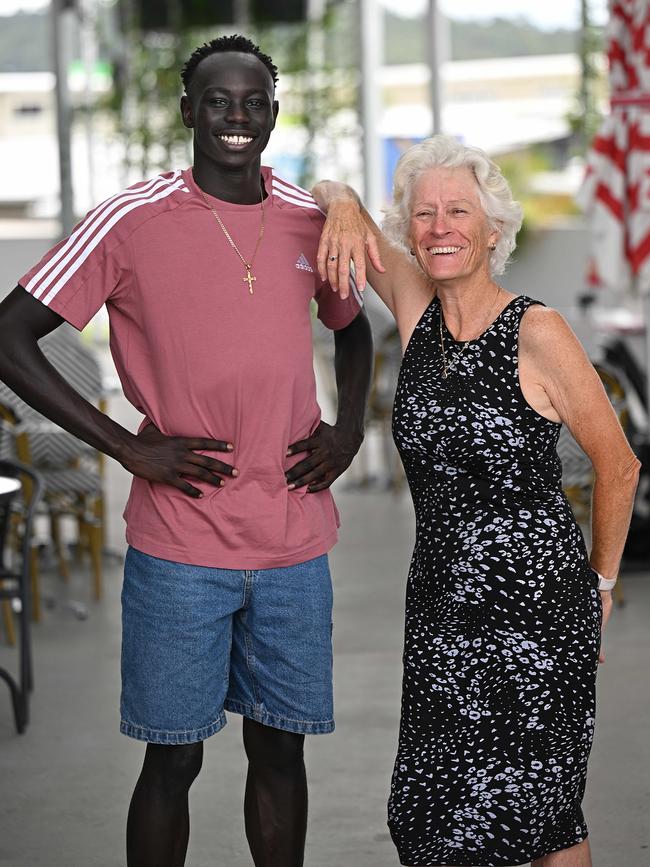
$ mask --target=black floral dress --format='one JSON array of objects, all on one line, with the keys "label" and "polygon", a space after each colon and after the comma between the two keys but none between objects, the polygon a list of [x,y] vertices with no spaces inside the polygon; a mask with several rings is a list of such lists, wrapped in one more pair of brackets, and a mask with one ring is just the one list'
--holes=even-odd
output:
[{"label": "black floral dress", "polygon": [[561,465],[555,448],[561,426],[541,416],[523,399],[518,376],[518,339],[521,316],[534,301],[522,295],[511,301],[483,335],[463,348],[444,330],[449,377],[442,378],[439,301],[434,299],[415,329],[403,358],[394,406],[393,432],[407,475],[416,513],[416,539],[407,588],[402,717],[389,805],[389,827],[403,865],[514,865],[575,845],[588,835],[581,808],[595,718],[595,684],[600,636],[601,604],[582,535],[561,488]]}]

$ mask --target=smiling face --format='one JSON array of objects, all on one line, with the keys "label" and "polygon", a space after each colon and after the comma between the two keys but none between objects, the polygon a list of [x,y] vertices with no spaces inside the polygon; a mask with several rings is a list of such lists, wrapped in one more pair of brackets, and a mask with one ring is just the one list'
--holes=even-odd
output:
[{"label": "smiling face", "polygon": [[490,247],[498,240],[498,232],[491,229],[480,201],[477,183],[472,171],[466,167],[453,168],[436,167],[424,171],[414,184],[411,195],[408,240],[422,269],[435,281],[448,281],[471,277],[489,277],[489,263]]},{"label": "smiling face", "polygon": [[267,144],[277,117],[278,105],[274,98],[274,84],[270,72],[255,55],[238,52],[223,52],[210,55],[202,60],[197,67],[186,95],[181,98],[181,110],[184,126],[194,129],[194,164],[210,163],[213,168],[233,170],[259,167],[261,155]]}]

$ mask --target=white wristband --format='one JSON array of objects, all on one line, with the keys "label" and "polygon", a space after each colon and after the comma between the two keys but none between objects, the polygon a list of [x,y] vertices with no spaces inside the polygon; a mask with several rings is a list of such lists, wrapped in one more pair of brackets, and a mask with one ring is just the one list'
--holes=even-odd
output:
[{"label": "white wristband", "polygon": [[594,569],[593,570],[598,578],[598,591],[611,591],[614,587],[617,581],[617,577],[610,579],[605,578],[605,577]]}]

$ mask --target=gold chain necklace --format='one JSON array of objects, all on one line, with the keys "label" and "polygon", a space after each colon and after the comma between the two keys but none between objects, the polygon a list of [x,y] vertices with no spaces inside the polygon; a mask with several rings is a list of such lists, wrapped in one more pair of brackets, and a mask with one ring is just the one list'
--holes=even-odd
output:
[{"label": "gold chain necklace", "polygon": [[210,209],[218,224],[222,230],[229,244],[238,256],[246,270],[246,275],[242,278],[243,282],[248,282],[249,294],[253,295],[253,283],[256,282],[256,278],[252,273],[252,268],[261,242],[264,234],[265,223],[264,216],[264,198],[263,189],[261,189],[261,221],[260,228],[255,248],[252,256],[250,262],[247,262],[228,231],[221,218],[213,206],[209,202],[203,191],[199,187],[199,191],[206,204]]},{"label": "gold chain necklace", "polygon": [[449,374],[457,364],[467,347],[475,340],[483,334],[486,326],[487,326],[501,290],[499,285],[493,302],[487,314],[477,337],[471,339],[463,343],[462,347],[447,364],[443,331],[443,325],[445,325],[442,304],[440,302],[440,308],[439,331],[443,365],[443,371],[442,375],[444,379],[448,378]]}]

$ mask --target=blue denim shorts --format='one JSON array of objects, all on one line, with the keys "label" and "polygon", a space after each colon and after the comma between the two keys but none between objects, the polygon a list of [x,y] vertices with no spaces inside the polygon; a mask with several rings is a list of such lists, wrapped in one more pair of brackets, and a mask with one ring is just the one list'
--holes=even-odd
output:
[{"label": "blue denim shorts", "polygon": [[182,744],[200,741],[219,731],[226,723],[225,710],[236,712],[268,726],[297,733],[327,733],[334,729],[332,685],[332,589],[327,554],[295,566],[256,570],[230,570],[182,564],[159,559],[130,548],[126,556],[122,603],[122,661],[121,732],[149,743]]}]

